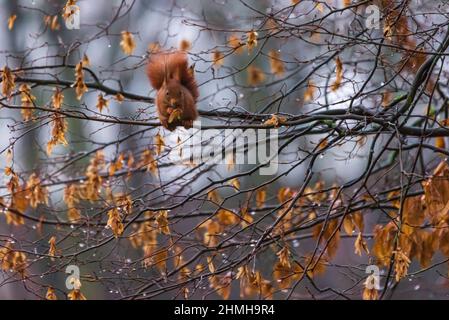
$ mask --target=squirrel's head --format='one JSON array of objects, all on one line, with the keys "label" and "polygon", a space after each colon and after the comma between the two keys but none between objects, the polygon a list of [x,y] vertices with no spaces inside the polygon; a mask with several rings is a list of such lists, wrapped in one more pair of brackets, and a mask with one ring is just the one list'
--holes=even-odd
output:
[{"label": "squirrel's head", "polygon": [[174,79],[171,79],[164,83],[164,84],[161,89],[162,89],[164,97],[164,102],[169,106],[173,108],[178,108],[182,107],[183,99],[183,94],[184,94],[182,86],[178,81]]}]

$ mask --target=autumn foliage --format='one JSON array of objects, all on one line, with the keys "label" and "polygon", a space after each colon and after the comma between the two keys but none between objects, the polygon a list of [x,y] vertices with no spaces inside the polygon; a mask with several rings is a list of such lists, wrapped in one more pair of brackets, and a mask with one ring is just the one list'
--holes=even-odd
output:
[{"label": "autumn foliage", "polygon": [[[107,16],[88,4],[70,0],[62,4],[44,5],[38,10],[0,3],[7,16],[0,31],[9,40],[0,45],[0,162],[3,173],[0,197],[0,287],[13,288],[21,298],[86,300],[95,299],[380,299],[440,296],[448,287],[449,235],[449,168],[447,144],[449,120],[449,70],[445,61],[449,44],[448,5],[415,4],[410,1],[381,0],[371,2],[379,11],[379,27],[371,28],[366,25],[368,1],[279,1],[222,3],[154,3],[122,1],[107,8]],[[237,158],[221,151],[224,129],[277,131],[277,172],[271,176],[258,173],[264,163],[238,163]],[[202,161],[189,156],[193,120],[200,120],[205,137],[199,145],[225,155],[226,164]],[[64,27],[78,11],[85,17],[78,31]],[[72,265],[80,270],[79,277],[69,278],[65,270]],[[25,21],[30,14],[40,23],[38,30]],[[21,48],[20,37],[33,39]],[[365,272],[371,267],[379,271],[378,275]]]}]

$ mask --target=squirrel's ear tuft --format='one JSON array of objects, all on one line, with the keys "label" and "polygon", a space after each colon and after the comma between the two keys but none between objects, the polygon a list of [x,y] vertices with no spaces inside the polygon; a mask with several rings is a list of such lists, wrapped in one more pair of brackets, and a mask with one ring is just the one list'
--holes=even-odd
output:
[{"label": "squirrel's ear tuft", "polygon": [[191,75],[192,79],[194,77],[195,69],[195,64],[197,63],[193,63],[188,69],[188,73],[190,77]]}]

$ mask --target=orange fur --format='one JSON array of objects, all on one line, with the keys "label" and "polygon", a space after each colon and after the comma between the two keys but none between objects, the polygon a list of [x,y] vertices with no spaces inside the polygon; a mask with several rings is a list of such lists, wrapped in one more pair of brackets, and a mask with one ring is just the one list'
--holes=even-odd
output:
[{"label": "orange fur", "polygon": [[[172,131],[178,126],[184,126],[186,129],[192,127],[192,123],[198,116],[196,104],[199,94],[198,87],[194,78],[193,69],[189,69],[187,55],[182,52],[172,52],[168,53],[159,53],[151,56],[147,68],[147,72],[151,85],[157,90],[156,101],[157,108],[160,120],[163,126]],[[170,114],[176,109],[178,109],[180,116],[171,122],[169,122]]]}]

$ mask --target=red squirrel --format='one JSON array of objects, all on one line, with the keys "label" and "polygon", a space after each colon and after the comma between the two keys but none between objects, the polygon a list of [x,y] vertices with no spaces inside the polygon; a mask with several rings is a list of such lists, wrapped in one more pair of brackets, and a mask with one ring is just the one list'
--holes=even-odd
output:
[{"label": "red squirrel", "polygon": [[157,91],[156,102],[159,118],[163,126],[172,132],[178,126],[183,126],[187,129],[193,127],[193,121],[197,119],[198,115],[196,104],[199,94],[197,85],[194,76],[194,72],[193,68],[188,66],[187,54],[183,52],[178,51],[166,53],[157,53],[151,56],[147,68],[147,73],[151,84]]}]

